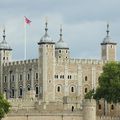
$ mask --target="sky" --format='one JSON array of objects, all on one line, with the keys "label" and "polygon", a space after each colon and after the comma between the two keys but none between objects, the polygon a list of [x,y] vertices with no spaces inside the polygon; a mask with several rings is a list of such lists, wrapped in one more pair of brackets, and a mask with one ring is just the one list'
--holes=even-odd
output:
[{"label": "sky", "polygon": [[28,17],[32,21],[30,26],[28,25],[26,30],[27,46],[27,59],[31,59],[38,58],[38,43],[40,39],[44,34],[45,22],[45,18],[48,17],[48,33],[52,40],[56,42],[59,40],[59,35],[60,27],[61,23],[63,27],[63,39],[68,45],[70,49],[70,53],[72,58],[87,59],[101,59],[101,47],[100,43],[102,42],[106,35],[106,26],[109,21],[110,27],[110,35],[114,42],[117,42],[117,59],[120,60],[120,26],[120,0],[0,0],[0,41],[2,41],[2,32],[5,25],[6,32],[6,39],[9,44],[13,50],[12,55],[13,53],[13,60],[20,60],[24,59],[25,28],[24,25],[24,16]]}]

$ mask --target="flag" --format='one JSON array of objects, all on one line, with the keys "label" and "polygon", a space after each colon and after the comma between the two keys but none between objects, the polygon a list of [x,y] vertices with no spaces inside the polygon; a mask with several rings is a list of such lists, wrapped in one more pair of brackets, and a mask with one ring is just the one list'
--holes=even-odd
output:
[{"label": "flag", "polygon": [[25,19],[25,23],[30,25],[30,24],[32,21],[25,16],[24,15]]}]

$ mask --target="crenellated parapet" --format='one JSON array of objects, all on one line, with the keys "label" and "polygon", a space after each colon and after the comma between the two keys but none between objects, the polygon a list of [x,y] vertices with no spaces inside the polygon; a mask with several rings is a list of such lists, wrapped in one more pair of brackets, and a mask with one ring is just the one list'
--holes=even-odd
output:
[{"label": "crenellated parapet", "polygon": [[96,64],[100,65],[99,64],[103,65],[109,61],[104,60],[90,59],[77,59],[71,58],[73,59],[62,60],[60,59],[56,60],[56,63],[61,64],[65,63],[72,64],[85,64],[98,65]]},{"label": "crenellated parapet", "polygon": [[20,65],[29,64],[33,64],[38,62],[38,59],[33,59],[29,60],[19,61],[14,61],[2,64],[4,65],[2,66],[7,66]]}]

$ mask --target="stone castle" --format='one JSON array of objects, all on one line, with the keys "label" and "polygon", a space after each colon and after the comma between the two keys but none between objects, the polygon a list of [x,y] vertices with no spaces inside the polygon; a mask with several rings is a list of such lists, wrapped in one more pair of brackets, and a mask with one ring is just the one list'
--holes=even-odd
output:
[{"label": "stone castle", "polygon": [[[39,55],[37,59],[26,60],[20,61],[12,61],[12,49],[9,45],[6,40],[5,29],[3,32],[3,39],[0,45],[0,90],[6,97],[10,102],[12,106],[11,111],[5,119],[13,120],[20,119],[30,119],[39,120],[37,119],[46,120],[77,120],[97,120],[103,120],[107,119],[103,117],[96,117],[96,112],[97,110],[97,115],[102,116],[104,113],[104,106],[102,100],[96,107],[94,100],[84,100],[84,96],[89,90],[94,89],[98,86],[98,79],[101,73],[102,73],[102,69],[103,65],[109,61],[116,61],[116,46],[117,44],[113,41],[109,35],[109,25],[107,25],[107,34],[101,44],[101,60],[91,59],[72,59],[70,56],[70,51],[69,47],[63,39],[62,34],[62,28],[60,28],[60,36],[59,41],[55,43],[48,34],[48,26],[47,28],[48,23],[46,21],[45,26],[45,33],[38,43],[38,49]],[[119,115],[120,111],[119,109],[120,105],[115,105],[111,103],[105,107],[107,115]],[[113,118],[107,117],[111,120]],[[118,117],[113,120],[119,119]]]}]

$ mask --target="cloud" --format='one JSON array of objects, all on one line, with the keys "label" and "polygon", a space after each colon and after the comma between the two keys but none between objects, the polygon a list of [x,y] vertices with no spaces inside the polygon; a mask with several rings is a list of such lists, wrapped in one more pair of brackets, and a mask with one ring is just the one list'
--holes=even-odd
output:
[{"label": "cloud", "polygon": [[[119,35],[120,28],[120,17],[119,12],[120,0],[102,0],[98,1],[94,0],[73,0],[57,0],[59,1],[53,0],[34,0],[36,1],[24,0],[17,1],[15,0],[1,0],[0,3],[0,12],[1,16],[0,23],[1,25],[5,24],[6,28],[7,40],[12,47],[13,49],[13,55],[14,59],[23,59],[24,57],[24,26],[23,22],[24,20],[24,16],[26,16],[32,20],[31,27],[30,25],[27,29],[27,40],[28,58],[34,58],[38,57],[38,47],[37,43],[40,39],[44,33],[44,25],[45,19],[44,21],[45,16],[48,16],[49,21],[48,19],[49,34],[55,42],[59,39],[59,28],[60,24],[63,24],[63,35],[64,39],[68,44],[70,47],[71,51],[71,55],[72,57],[83,58],[100,58],[100,51],[101,47],[100,44],[105,36],[106,34],[106,21],[110,21],[111,26],[110,29],[111,33],[111,37],[119,44],[120,33]],[[118,58],[120,58],[120,52],[120,47],[118,47]],[[0,36],[2,37],[1,33]]]}]

